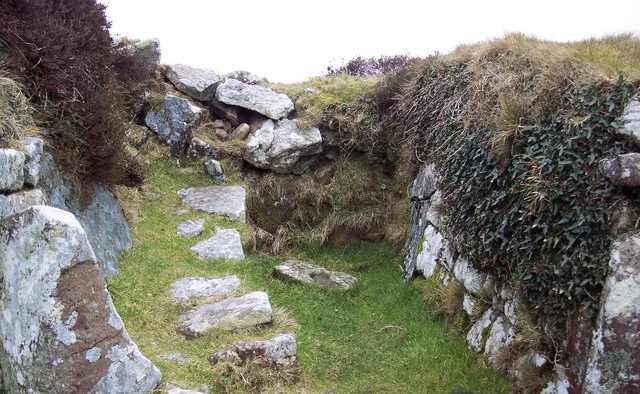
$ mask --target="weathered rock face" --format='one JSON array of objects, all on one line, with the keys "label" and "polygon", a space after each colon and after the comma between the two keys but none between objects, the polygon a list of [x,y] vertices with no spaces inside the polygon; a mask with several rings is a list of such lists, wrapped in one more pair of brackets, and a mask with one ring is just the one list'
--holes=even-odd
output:
[{"label": "weathered rock face", "polygon": [[612,183],[617,186],[634,187],[640,186],[640,153],[630,153],[619,155],[615,158],[604,161],[603,165],[605,177]]},{"label": "weathered rock face", "polygon": [[139,351],[128,335],[120,318],[114,308],[84,229],[72,214],[52,207],[35,206],[0,221],[0,258],[2,262],[0,332],[2,343],[0,355],[4,387],[7,392],[45,392],[58,393],[81,392],[117,392],[148,393],[157,385],[160,379],[160,372]]},{"label": "weathered rock face", "polygon": [[171,95],[167,95],[156,111],[151,111],[146,115],[145,120],[146,125],[152,130],[157,133],[162,140],[169,145],[171,152],[174,156],[180,156],[185,149],[187,144],[190,140],[190,127],[196,125],[201,118],[202,114],[202,109],[190,103],[188,100]]},{"label": "weathered rock face", "polygon": [[243,83],[235,79],[228,79],[217,87],[215,98],[224,104],[237,106],[257,112],[269,118],[276,120],[284,118],[293,111],[294,105],[290,98],[284,94],[279,94],[268,88]]},{"label": "weathered rock face", "polygon": [[[41,164],[40,187],[45,193],[47,197],[47,204],[62,209],[71,211],[82,225],[88,236],[89,241],[105,276],[112,276],[118,272],[119,260],[120,255],[132,246],[132,239],[130,230],[122,211],[121,205],[107,186],[98,184],[91,186],[89,190],[84,189],[78,178],[62,172],[55,166],[51,154],[45,153],[42,157]],[[87,201],[83,200],[82,196],[89,196]]]},{"label": "weathered rock face", "polygon": [[182,334],[188,337],[198,337],[212,330],[232,331],[268,323],[272,321],[272,311],[267,294],[263,292],[252,292],[239,297],[231,298],[227,298],[217,302],[196,307],[189,310],[182,315],[178,324],[177,331]]},{"label": "weathered rock face", "polygon": [[182,203],[194,209],[221,215],[231,220],[236,220],[244,222],[246,219],[246,194],[244,189],[240,186],[212,186],[208,187],[197,187],[178,190],[179,197],[182,197]]},{"label": "weathered rock face", "polygon": [[195,137],[191,139],[191,141],[187,150],[187,155],[193,157],[209,157],[215,159],[219,159],[219,152],[211,145],[205,141],[199,138]]},{"label": "weathered rock face", "polygon": [[634,99],[629,102],[622,115],[621,120],[623,123],[622,127],[618,128],[617,133],[627,136],[634,141],[638,145],[640,145],[640,102],[638,99]]},{"label": "weathered rock face", "polygon": [[257,84],[261,78],[247,71],[242,70],[238,70],[225,74],[225,77],[229,79],[234,79],[246,84],[253,85]]},{"label": "weathered rock face", "polygon": [[166,77],[174,85],[177,90],[196,100],[205,102],[213,99],[215,94],[216,88],[221,80],[215,71],[208,69],[204,69],[194,68],[186,65],[178,64],[173,65],[169,65],[166,72]]},{"label": "weathered rock face", "polygon": [[191,248],[191,250],[195,251],[201,259],[221,259],[235,261],[241,261],[245,258],[241,242],[241,238],[239,232],[234,229],[224,229],[216,228],[216,234],[212,237],[206,240],[200,242]]},{"label": "weathered rock face", "polygon": [[20,190],[24,184],[24,171],[25,155],[21,152],[14,149],[0,149],[0,192],[12,192]]},{"label": "weathered rock face", "polygon": [[609,263],[610,271],[602,295],[601,308],[593,338],[585,383],[585,392],[594,393],[613,392],[617,393],[636,392],[640,389],[640,359],[638,355],[638,347],[640,340],[640,232],[620,238],[614,243],[612,257]]},{"label": "weathered rock face", "polygon": [[213,278],[191,277],[181,278],[173,283],[171,289],[172,297],[176,300],[181,301],[185,301],[193,298],[218,296],[226,294],[238,289],[240,286],[240,279],[234,275],[221,278]]},{"label": "weathered rock face", "polygon": [[350,288],[357,282],[357,278],[342,272],[329,271],[320,266],[296,260],[288,260],[274,267],[273,276],[283,279],[301,283],[310,283],[327,288],[336,288],[346,290]]},{"label": "weathered rock face", "polygon": [[214,353],[208,358],[212,365],[224,360],[236,364],[244,364],[249,361],[254,361],[258,359],[265,363],[273,365],[284,365],[296,362],[297,346],[296,340],[294,335],[290,333],[286,333],[277,336],[269,340],[254,341],[236,344],[227,348],[218,351]]},{"label": "weathered rock face", "polygon": [[271,120],[267,120],[254,134],[248,137],[244,157],[247,162],[259,168],[267,169],[279,173],[295,173],[299,174],[305,171],[308,167],[295,166],[301,158],[321,153],[322,147],[322,138],[319,130],[315,127],[307,131],[303,131],[299,129],[296,122],[286,119],[275,123]]},{"label": "weathered rock face", "polygon": [[43,148],[44,144],[42,139],[33,137],[28,137],[21,141],[25,155],[24,174],[24,184],[31,187],[36,187],[38,183],[40,171],[40,163],[43,152]]},{"label": "weathered rock face", "polygon": [[250,126],[246,123],[241,123],[236,127],[228,137],[229,140],[244,140],[248,135],[250,131]]},{"label": "weathered rock face", "polygon": [[44,205],[46,201],[44,194],[40,189],[35,189],[33,190],[23,191],[7,195],[7,196],[0,194],[0,219],[4,218],[23,211],[34,205]]}]

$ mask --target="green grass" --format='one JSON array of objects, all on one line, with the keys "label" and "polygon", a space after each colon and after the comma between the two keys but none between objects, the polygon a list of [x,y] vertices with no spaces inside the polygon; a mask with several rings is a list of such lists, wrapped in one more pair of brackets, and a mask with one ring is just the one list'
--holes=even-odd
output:
[{"label": "green grass", "polygon": [[[161,369],[164,383],[172,383],[184,388],[199,390],[207,383],[212,392],[223,391],[224,380],[213,374],[206,358],[215,350],[239,341],[267,338],[294,328],[292,319],[300,325],[293,330],[297,336],[302,379],[286,391],[316,393],[328,390],[338,393],[433,393],[463,390],[487,393],[508,391],[508,383],[487,369],[480,358],[466,348],[463,336],[446,325],[441,318],[427,313],[421,294],[424,281],[404,282],[399,268],[403,260],[392,248],[384,244],[371,244],[358,247],[309,249],[289,252],[293,256],[318,263],[329,269],[345,271],[359,278],[358,284],[348,292],[328,291],[308,285],[286,283],[271,277],[272,268],[281,260],[250,254],[245,261],[235,263],[212,260],[199,260],[188,247],[210,236],[214,225],[238,228],[248,239],[246,226],[201,213],[190,213],[179,217],[175,213],[179,206],[177,190],[184,187],[205,185],[211,183],[201,175],[199,169],[177,168],[169,159],[157,159],[149,168],[138,222],[134,226],[135,245],[124,257],[119,275],[108,282],[115,305],[129,332],[145,355]],[[237,333],[215,334],[188,341],[174,331],[181,310],[196,303],[176,304],[169,299],[171,282],[183,276],[222,276],[231,274],[239,276],[243,282],[241,292],[262,290],[268,292],[275,314],[273,324],[265,328]],[[206,217],[206,233],[194,238],[177,236],[176,227],[182,220]],[[177,351],[188,356],[192,362],[162,361],[157,356]]]}]

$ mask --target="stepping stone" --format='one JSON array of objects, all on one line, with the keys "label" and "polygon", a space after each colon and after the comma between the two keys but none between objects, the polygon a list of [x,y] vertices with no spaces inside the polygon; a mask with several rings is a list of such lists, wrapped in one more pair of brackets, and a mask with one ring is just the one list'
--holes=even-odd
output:
[{"label": "stepping stone", "polygon": [[158,356],[159,360],[174,360],[182,362],[190,362],[189,358],[183,354],[179,353],[169,353],[165,354],[163,354]]},{"label": "stepping stone", "polygon": [[357,278],[343,272],[329,271],[320,266],[313,264],[296,260],[289,260],[277,265],[274,269],[273,275],[281,279],[304,283],[312,283],[325,288],[337,288],[346,290],[350,288],[357,282]]},{"label": "stepping stone", "polygon": [[176,331],[190,338],[198,337],[212,330],[231,331],[255,326],[272,322],[272,310],[267,294],[263,292],[252,292],[239,297],[234,297],[192,308],[185,312],[180,318]]},{"label": "stepping stone", "polygon": [[226,294],[232,292],[240,287],[240,279],[236,276],[232,275],[223,278],[187,277],[176,280],[172,285],[172,297],[176,300],[183,301],[198,297],[208,297]]},{"label": "stepping stone", "polygon": [[235,261],[239,261],[244,260],[244,255],[242,247],[240,235],[238,231],[234,229],[221,229],[216,226],[216,234],[212,237],[206,240],[201,241],[190,249],[196,252],[200,258],[207,259],[223,259]]},{"label": "stepping stone", "polygon": [[246,194],[244,188],[240,186],[211,186],[207,187],[197,187],[178,190],[179,197],[182,197],[182,203],[194,209],[221,215],[231,220],[245,222],[246,218]]},{"label": "stepping stone", "polygon": [[277,336],[269,340],[264,340],[239,343],[213,353],[209,358],[210,364],[215,364],[221,361],[228,361],[237,364],[244,364],[248,361],[265,361],[272,365],[289,365],[294,362],[297,366],[296,356],[297,352],[297,345],[295,336],[290,333],[285,333]]},{"label": "stepping stone", "polygon": [[181,235],[194,236],[198,235],[204,231],[204,227],[205,219],[200,219],[198,220],[188,220],[181,223],[177,226],[177,233]]},{"label": "stepping stone", "polygon": [[167,391],[167,394],[205,394],[202,392],[190,390],[186,390],[176,387],[172,388]]}]

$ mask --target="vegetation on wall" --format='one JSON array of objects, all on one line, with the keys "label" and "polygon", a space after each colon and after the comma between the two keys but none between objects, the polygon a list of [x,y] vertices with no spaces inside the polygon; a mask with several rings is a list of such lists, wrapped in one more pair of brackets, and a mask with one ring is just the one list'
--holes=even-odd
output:
[{"label": "vegetation on wall", "polygon": [[64,159],[66,167],[83,175],[85,179],[113,183],[135,183],[140,177],[137,163],[128,153],[125,147],[123,107],[121,99],[122,90],[114,65],[119,56],[112,44],[104,11],[105,6],[93,0],[66,0],[56,1],[12,0],[0,2],[0,60],[8,71],[19,76],[32,102],[38,110],[38,122],[51,132],[52,143],[59,157]]}]

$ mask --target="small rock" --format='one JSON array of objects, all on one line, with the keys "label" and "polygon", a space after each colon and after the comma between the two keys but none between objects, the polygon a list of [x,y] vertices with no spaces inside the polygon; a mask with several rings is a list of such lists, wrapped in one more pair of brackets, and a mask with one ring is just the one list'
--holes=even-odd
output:
[{"label": "small rock", "polygon": [[167,391],[167,394],[203,394],[205,393],[191,390],[186,390],[176,387],[172,388]]},{"label": "small rock", "polygon": [[235,220],[243,222],[246,220],[246,204],[245,206],[246,194],[244,189],[240,186],[211,186],[207,187],[197,187],[185,189],[181,189],[178,193],[182,199],[182,203],[194,209],[221,215],[230,220]]},{"label": "small rock", "polygon": [[622,126],[617,129],[615,133],[627,136],[640,146],[640,102],[637,98],[631,100],[625,108],[623,114],[621,118],[622,122]]},{"label": "small rock", "polygon": [[476,300],[469,294],[465,292],[464,296],[463,297],[463,309],[467,314],[469,317],[473,317],[475,314]]},{"label": "small rock", "polygon": [[191,250],[195,251],[201,259],[222,259],[236,261],[244,260],[244,255],[242,247],[240,235],[238,231],[234,229],[224,229],[216,228],[216,234],[212,237],[206,240],[200,242],[191,248]]},{"label": "small rock", "polygon": [[171,287],[172,296],[175,300],[184,301],[198,297],[206,297],[217,296],[229,293],[236,290],[240,287],[240,279],[234,275],[223,277],[224,278],[187,277],[176,280]]},{"label": "small rock", "polygon": [[24,184],[24,173],[25,155],[21,152],[14,149],[0,149],[0,192],[12,192],[20,190]]},{"label": "small rock", "polygon": [[456,279],[463,283],[466,290],[472,294],[478,296],[484,291],[487,278],[486,273],[482,273],[472,267],[466,259],[460,258],[456,261],[454,268],[454,275]]},{"label": "small rock", "polygon": [[249,361],[255,361],[258,359],[271,365],[288,365],[296,361],[297,347],[296,339],[294,335],[290,333],[286,333],[277,336],[269,340],[264,340],[239,343],[213,353],[209,358],[210,364],[215,364],[221,361],[228,361],[238,365],[242,365]]},{"label": "small rock", "polygon": [[220,162],[214,159],[210,159],[204,162],[204,173],[211,177],[216,181],[219,182],[224,182],[225,178],[223,170]]},{"label": "small rock", "polygon": [[425,278],[431,277],[436,271],[441,254],[443,250],[443,237],[435,227],[431,225],[427,225],[423,235],[422,248],[416,259],[416,263],[415,270],[421,272]]},{"label": "small rock", "polygon": [[230,331],[257,326],[263,324],[272,322],[272,311],[267,294],[263,292],[252,292],[239,297],[228,298],[223,300],[193,308],[185,312],[180,318],[177,329],[177,332],[191,338],[199,337],[212,330]]},{"label": "small rock", "polygon": [[228,134],[226,130],[221,128],[217,128],[216,130],[215,128],[215,134],[217,138],[221,141],[226,141],[228,136]]},{"label": "small rock", "polygon": [[304,92],[307,94],[315,94],[317,92],[316,89],[315,89],[311,87],[308,87],[304,89]]},{"label": "small rock", "polygon": [[307,283],[312,283],[327,288],[338,288],[346,290],[351,288],[357,282],[357,278],[342,272],[329,271],[320,266],[296,260],[289,260],[278,265],[274,268],[273,275],[282,279],[289,280],[296,282]]},{"label": "small rock", "polygon": [[219,159],[219,154],[218,150],[208,143],[200,138],[195,137],[192,138],[187,151],[187,155],[193,157],[209,157],[215,159]]},{"label": "small rock", "polygon": [[234,79],[228,79],[219,85],[215,95],[217,100],[229,105],[234,105],[254,111],[275,120],[281,119],[285,117],[294,110],[294,105],[290,98],[284,94],[279,94],[268,88],[259,86],[246,84]]},{"label": "small rock", "polygon": [[179,353],[166,353],[168,354],[163,354],[158,356],[158,359],[163,360],[174,360],[182,362],[190,362],[190,360],[186,355]]},{"label": "small rock", "polygon": [[215,95],[215,90],[221,80],[214,70],[194,68],[186,65],[178,64],[167,66],[166,76],[171,82],[177,90],[196,100],[205,102],[213,99]]},{"label": "small rock", "polygon": [[409,195],[412,200],[417,201],[428,200],[437,191],[437,177],[434,164],[423,164],[420,168],[418,174],[415,179],[410,190]]},{"label": "small rock", "polygon": [[240,120],[239,107],[229,106],[221,102],[214,99],[210,102],[212,111],[222,118],[228,120],[234,128],[241,123]]},{"label": "small rock", "polygon": [[188,220],[181,223],[177,227],[177,233],[181,235],[194,236],[198,235],[204,231],[204,227],[205,219],[199,219],[197,220]]},{"label": "small rock", "polygon": [[636,187],[640,186],[640,153],[630,153],[619,155],[615,158],[604,161],[603,166],[605,176],[613,185],[628,187]]},{"label": "small rock", "polygon": [[250,131],[250,126],[246,123],[242,123],[236,127],[228,137],[229,140],[244,140],[248,135]]},{"label": "small rock", "polygon": [[225,124],[222,119],[218,119],[211,123],[211,128],[216,129],[226,129]]},{"label": "small rock", "polygon": [[24,175],[24,182],[27,186],[36,187],[39,181],[40,167],[40,163],[43,152],[43,148],[44,144],[42,138],[28,137],[22,141],[23,150],[25,154]]},{"label": "small rock", "polygon": [[503,316],[499,316],[495,320],[492,325],[487,338],[485,346],[484,354],[488,356],[490,362],[495,363],[495,356],[503,349],[515,341],[515,329]]},{"label": "small rock", "polygon": [[430,198],[428,208],[426,214],[426,219],[437,228],[440,228],[442,220],[443,207],[442,196],[440,190],[436,190]]}]

